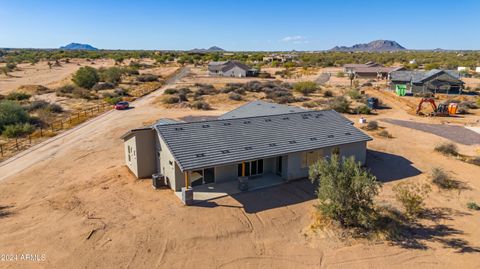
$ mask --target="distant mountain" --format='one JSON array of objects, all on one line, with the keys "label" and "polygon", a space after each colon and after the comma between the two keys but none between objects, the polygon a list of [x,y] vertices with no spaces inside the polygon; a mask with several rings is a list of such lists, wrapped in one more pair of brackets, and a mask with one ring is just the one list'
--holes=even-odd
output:
[{"label": "distant mountain", "polygon": [[376,40],[366,44],[357,44],[351,47],[343,46],[337,46],[331,49],[331,51],[335,51],[354,52],[356,51],[373,52],[398,51],[402,50],[406,50],[406,48],[405,48],[395,41],[387,40]]},{"label": "distant mountain", "polygon": [[60,47],[60,49],[69,50],[88,50],[93,51],[98,50],[98,49],[88,44],[72,43],[69,44],[65,46]]},{"label": "distant mountain", "polygon": [[202,53],[211,52],[224,52],[225,50],[221,48],[216,46],[213,46],[207,49],[201,48],[202,49],[195,48],[189,51],[192,52],[204,52]]}]

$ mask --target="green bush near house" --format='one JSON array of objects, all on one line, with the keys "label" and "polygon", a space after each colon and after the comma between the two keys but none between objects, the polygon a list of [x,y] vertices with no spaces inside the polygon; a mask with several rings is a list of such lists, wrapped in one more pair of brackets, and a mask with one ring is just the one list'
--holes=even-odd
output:
[{"label": "green bush near house", "polygon": [[423,212],[424,208],[424,201],[430,191],[430,186],[425,184],[423,185],[416,183],[407,182],[403,182],[394,186],[393,189],[396,199],[400,202],[404,209],[406,216],[414,220],[419,214]]},{"label": "green bush near house", "polygon": [[15,102],[6,100],[0,102],[0,134],[4,130],[6,126],[11,125],[27,123],[30,119],[29,115],[24,108]]},{"label": "green bush near house", "polygon": [[29,99],[31,96],[32,95],[22,92],[12,92],[7,95],[6,95],[5,99],[9,100],[20,101]]},{"label": "green bush near house", "polygon": [[304,82],[299,82],[294,84],[293,87],[294,91],[302,94],[306,96],[317,91],[319,88],[317,84],[315,82],[311,81],[302,81]]},{"label": "green bush near house", "polygon": [[378,195],[380,184],[373,175],[361,167],[360,163],[356,162],[353,157],[342,159],[335,154],[329,159],[323,159],[310,166],[309,177],[312,182],[317,184],[317,191],[319,204],[316,207],[321,215],[331,220],[338,221],[343,227],[348,227],[371,228],[374,224],[375,215],[374,206],[374,197]]}]

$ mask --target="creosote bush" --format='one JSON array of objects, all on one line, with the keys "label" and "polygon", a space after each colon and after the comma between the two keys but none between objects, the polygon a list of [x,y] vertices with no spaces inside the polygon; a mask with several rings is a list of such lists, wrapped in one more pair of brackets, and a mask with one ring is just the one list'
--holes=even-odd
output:
[{"label": "creosote bush", "polygon": [[174,95],[169,95],[171,96],[165,96],[162,100],[163,103],[166,104],[173,104],[178,103],[180,102],[180,98],[178,96]]},{"label": "creosote bush", "polygon": [[5,99],[9,100],[20,101],[29,99],[31,96],[32,95],[22,92],[12,92],[7,95],[6,95]]},{"label": "creosote bush", "polygon": [[375,121],[369,121],[365,127],[364,128],[364,129],[369,131],[378,130],[379,127],[377,122]]},{"label": "creosote bush", "polygon": [[356,162],[353,157],[340,159],[337,154],[333,154],[330,159],[322,159],[316,163],[310,166],[309,175],[310,180],[318,185],[317,190],[319,203],[317,207],[321,215],[331,220],[337,221],[344,227],[371,228],[374,224],[375,213],[374,210],[374,198],[378,193],[380,184],[373,175],[361,167],[360,163]]},{"label": "creosote bush", "polygon": [[88,66],[84,66],[86,67],[81,67],[73,76],[72,81],[78,86],[83,88],[90,89],[97,83],[101,80],[98,73],[96,69]]},{"label": "creosote bush", "polygon": [[426,184],[413,183],[409,182],[402,182],[394,186],[393,189],[396,198],[401,204],[404,210],[406,216],[414,220],[419,214],[423,212],[424,208],[424,201],[430,191],[430,186]]},{"label": "creosote bush", "polygon": [[386,130],[380,130],[382,131],[378,132],[378,135],[382,137],[389,138],[393,138],[393,136]]},{"label": "creosote bush", "polygon": [[350,111],[350,101],[348,101],[345,97],[341,96],[338,96],[334,98],[334,99],[330,104],[329,108],[334,110],[340,113],[349,113]]},{"label": "creosote bush", "polygon": [[330,90],[326,90],[323,94],[323,96],[327,98],[332,97],[333,97],[333,92]]},{"label": "creosote bush", "polygon": [[201,101],[196,101],[191,104],[191,107],[198,110],[210,110],[211,108],[209,104],[207,102],[203,101],[199,100]]},{"label": "creosote bush", "polygon": [[319,88],[318,86],[315,82],[311,81],[302,81],[304,82],[299,82],[294,84],[293,87],[294,91],[295,91],[302,94],[306,96],[317,91]]},{"label": "creosote bush", "polygon": [[472,201],[467,203],[467,208],[473,210],[480,210],[480,206],[475,202]]},{"label": "creosote bush", "polygon": [[240,101],[242,100],[242,96],[240,94],[236,93],[230,93],[229,95],[229,99],[236,101]]},{"label": "creosote bush", "polygon": [[3,129],[2,135],[3,135],[8,138],[15,138],[24,136],[32,133],[35,129],[36,128],[29,123],[17,123],[17,124],[5,126],[4,131]]}]

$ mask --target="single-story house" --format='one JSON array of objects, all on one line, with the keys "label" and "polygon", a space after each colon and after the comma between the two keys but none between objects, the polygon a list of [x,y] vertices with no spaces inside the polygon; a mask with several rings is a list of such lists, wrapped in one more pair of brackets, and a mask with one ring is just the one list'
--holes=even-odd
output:
[{"label": "single-story house", "polygon": [[237,77],[241,77],[254,76],[258,73],[256,70],[251,68],[243,63],[236,61],[222,61],[220,62],[210,62],[208,65],[208,75],[211,76]]},{"label": "single-story house", "polygon": [[379,64],[371,61],[370,61],[364,64],[345,64],[343,67],[345,73],[350,73],[354,72],[355,69],[358,68],[374,67],[383,66]]},{"label": "single-story house", "polygon": [[476,67],[475,71],[476,73],[480,73],[480,67]]},{"label": "single-story house", "polygon": [[[160,174],[171,189],[177,191],[186,191],[191,187],[195,190],[196,186],[230,181],[249,180],[267,175],[274,175],[286,181],[308,177],[308,167],[319,159],[328,157],[332,154],[338,154],[345,157],[354,156],[358,162],[365,164],[366,156],[366,143],[372,139],[354,126],[352,122],[333,110],[317,111],[304,110],[277,114],[252,116],[248,113],[241,117],[242,108],[214,120],[187,122],[179,122],[171,120],[162,120],[147,128],[134,129],[123,135],[126,163],[130,170],[139,178],[149,178],[153,174]],[[259,103],[266,103],[259,101],[244,105],[248,107],[260,107]],[[261,108],[260,111],[267,112],[267,108]],[[291,109],[287,105],[282,109]],[[276,111],[281,108],[270,108]],[[235,118],[230,116],[236,113]]]},{"label": "single-story house", "polygon": [[411,94],[420,93],[432,93],[461,94],[464,84],[464,83],[460,78],[459,73],[453,70],[445,70],[433,69],[429,71],[395,71],[390,74],[390,88],[394,91],[399,87],[405,88],[407,93]]},{"label": "single-story house", "polygon": [[353,72],[352,72],[355,76],[357,78],[369,78],[384,79],[388,79],[390,73],[396,71],[403,70],[406,68],[399,66],[401,67],[390,67],[378,66],[376,67],[365,67],[355,68]]}]

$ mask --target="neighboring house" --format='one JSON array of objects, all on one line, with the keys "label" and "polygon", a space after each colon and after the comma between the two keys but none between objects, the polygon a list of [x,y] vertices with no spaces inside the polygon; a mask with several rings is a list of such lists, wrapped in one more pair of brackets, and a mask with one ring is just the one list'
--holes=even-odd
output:
[{"label": "neighboring house", "polygon": [[356,78],[360,78],[387,79],[390,73],[394,71],[403,70],[405,67],[386,67],[382,65],[378,64],[374,62],[368,62],[364,64],[348,64],[344,65],[344,72],[351,74],[354,74]]},{"label": "neighboring house", "polygon": [[304,112],[308,110],[296,106],[292,106],[284,105],[262,101],[261,100],[257,100],[248,103],[226,113],[220,116],[219,119],[228,119],[250,117],[257,116],[261,116],[282,114],[298,112]]},{"label": "neighboring house", "polygon": [[354,72],[356,68],[361,68],[374,67],[383,66],[381,65],[371,61],[364,64],[346,64],[343,66],[344,72],[348,73],[352,73]]},{"label": "neighboring house", "polygon": [[240,62],[236,61],[223,61],[221,62],[210,62],[208,65],[208,75],[211,76],[237,77],[255,76],[257,71]]},{"label": "neighboring house", "polygon": [[480,73],[480,67],[476,67],[475,71],[476,73]]},{"label": "neighboring house", "polygon": [[[168,120],[163,120],[151,127],[131,130],[122,137],[124,141],[127,165],[138,178],[148,178],[157,173],[164,177],[171,190],[180,191],[187,185],[195,190],[195,186],[240,180],[241,175],[250,179],[265,176],[274,176],[287,181],[308,177],[308,167],[319,159],[328,157],[335,153],[345,157],[354,156],[357,161],[365,165],[366,155],[366,143],[372,139],[355,127],[352,122],[333,110],[319,111],[299,111],[290,112],[291,107],[271,104],[277,108],[266,107],[264,102],[258,101],[247,104],[220,117],[220,119],[185,123]],[[270,109],[281,110],[282,114],[267,114]],[[256,110],[261,115],[251,116],[252,110]]]},{"label": "neighboring house", "polygon": [[388,67],[379,66],[375,67],[365,67],[355,68],[353,72],[352,72],[355,76],[357,78],[369,78],[384,79],[388,79],[391,72],[402,70],[406,70],[405,69],[404,67]]},{"label": "neighboring house", "polygon": [[406,93],[414,94],[417,93],[435,93],[460,94],[462,91],[464,83],[460,78],[458,72],[451,70],[444,70],[435,69],[428,71],[395,71],[390,74],[390,89],[396,91],[397,85],[406,88]]},{"label": "neighboring house", "polygon": [[296,54],[291,53],[287,54],[271,54],[262,58],[262,61],[266,63],[277,62],[283,63],[291,61],[295,61],[298,57],[298,55]]},{"label": "neighboring house", "polygon": [[459,66],[458,68],[457,66],[457,71],[460,72],[466,72],[470,71],[470,67]]}]

